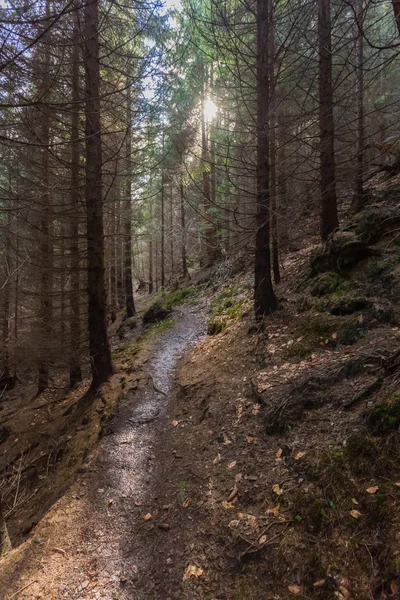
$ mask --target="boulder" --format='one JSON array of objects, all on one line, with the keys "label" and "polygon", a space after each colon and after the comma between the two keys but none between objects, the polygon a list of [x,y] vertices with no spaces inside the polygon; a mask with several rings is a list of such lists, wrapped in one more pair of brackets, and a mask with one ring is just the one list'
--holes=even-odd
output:
[{"label": "boulder", "polygon": [[169,310],[158,302],[153,303],[149,309],[145,312],[142,318],[144,324],[158,323],[164,320],[170,316],[172,310]]}]

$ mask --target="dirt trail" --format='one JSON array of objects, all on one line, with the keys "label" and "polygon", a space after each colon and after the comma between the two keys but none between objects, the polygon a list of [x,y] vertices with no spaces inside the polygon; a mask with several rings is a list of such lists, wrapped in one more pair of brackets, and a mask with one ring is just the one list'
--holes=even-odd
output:
[{"label": "dirt trail", "polygon": [[[36,528],[31,540],[12,553],[3,563],[0,573],[0,598],[38,599],[55,600],[66,598],[70,600],[148,598],[164,598],[163,590],[148,592],[152,585],[149,574],[154,567],[158,542],[149,538],[167,534],[169,526],[161,522],[162,508],[156,509],[157,489],[163,483],[157,480],[167,469],[167,461],[163,467],[163,457],[172,453],[163,446],[165,429],[172,428],[166,414],[173,383],[172,372],[178,360],[190,344],[201,335],[203,328],[202,317],[186,309],[178,313],[175,325],[160,335],[148,364],[149,379],[146,388],[124,395],[117,415],[111,423],[109,434],[104,438],[83,468],[75,484],[56,504]],[[137,592],[138,587],[146,592],[142,595]]]}]

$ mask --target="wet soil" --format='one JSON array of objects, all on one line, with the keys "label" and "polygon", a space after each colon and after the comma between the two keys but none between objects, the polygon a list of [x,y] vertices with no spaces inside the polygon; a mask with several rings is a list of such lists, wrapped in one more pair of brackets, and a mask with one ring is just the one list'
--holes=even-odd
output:
[{"label": "wet soil", "polygon": [[[161,573],[164,567],[169,571],[174,560],[167,548],[170,529],[168,522],[168,506],[159,504],[158,478],[168,479],[169,458],[175,456],[167,438],[174,428],[167,415],[168,402],[173,388],[173,372],[178,360],[189,346],[204,333],[203,317],[186,308],[176,313],[176,321],[172,328],[166,330],[158,337],[148,363],[146,383],[133,391],[127,390],[123,397],[117,414],[109,424],[107,434],[82,468],[73,486],[53,507],[35,529],[30,540],[14,551],[2,564],[0,572],[0,598],[8,598],[57,600],[62,598],[86,600],[97,598],[117,599],[148,598],[169,598],[168,592],[154,573]],[[166,550],[165,556],[160,563],[160,549]],[[179,597],[179,587],[173,591],[175,597]]]}]

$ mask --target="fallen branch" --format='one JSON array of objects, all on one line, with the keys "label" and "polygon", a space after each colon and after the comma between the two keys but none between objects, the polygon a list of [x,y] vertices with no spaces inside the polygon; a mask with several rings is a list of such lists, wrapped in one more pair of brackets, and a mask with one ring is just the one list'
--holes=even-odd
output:
[{"label": "fallen branch", "polygon": [[34,580],[18,590],[13,594],[10,597],[9,595],[9,600],[18,596],[18,595],[29,587],[38,582],[38,580]]}]

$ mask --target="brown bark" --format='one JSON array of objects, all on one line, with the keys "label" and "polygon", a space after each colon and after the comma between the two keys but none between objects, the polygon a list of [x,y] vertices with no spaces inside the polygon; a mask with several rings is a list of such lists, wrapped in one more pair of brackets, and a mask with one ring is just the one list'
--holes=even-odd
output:
[{"label": "brown bark", "polygon": [[[161,266],[161,288],[164,289],[165,285],[165,179],[164,166],[162,163],[161,186]],[[163,158],[164,156],[165,147],[164,144],[164,131],[163,133],[163,140],[162,144]]]},{"label": "brown bark", "polygon": [[321,219],[321,237],[323,241],[339,226],[337,208],[334,133],[333,96],[332,75],[331,11],[331,0],[318,0],[318,27],[319,49],[319,113],[320,135]]},{"label": "brown bark", "polygon": [[364,88],[364,38],[362,33],[359,28],[363,29],[364,21],[364,15],[363,0],[357,0],[357,19],[358,21],[356,47],[356,65],[357,87],[357,150],[354,197],[354,208],[355,212],[359,212],[363,208],[364,191],[363,187],[364,175],[365,132]]},{"label": "brown bark", "polygon": [[99,0],[87,0],[85,4],[85,42],[86,100],[85,104],[86,126],[86,190],[87,236],[88,310],[89,348],[92,371],[92,379],[91,390],[96,389],[109,378],[113,371],[107,328],[107,307],[105,283],[103,209],[102,196],[102,158],[100,108],[100,74],[99,51]]},{"label": "brown bark", "polygon": [[70,239],[70,309],[69,332],[70,337],[69,358],[69,379],[71,388],[82,380],[80,353],[81,327],[80,318],[80,286],[79,269],[80,265],[79,246],[79,222],[78,218],[80,201],[79,192],[80,151],[79,132],[79,111],[80,89],[79,64],[80,51],[79,44],[80,39],[78,13],[77,10],[74,14],[73,50],[72,65],[72,104],[71,127],[71,190]]},{"label": "brown bark", "polygon": [[[42,202],[40,222],[40,235],[41,239],[40,246],[41,267],[40,280],[40,298],[39,315],[41,340],[50,341],[52,334],[52,314],[53,310],[52,295],[52,255],[53,249],[51,240],[52,236],[51,228],[52,216],[52,202],[50,188],[50,110],[45,103],[41,117],[42,122],[41,135],[41,155]],[[37,395],[41,395],[49,386],[49,365],[48,348],[41,342],[39,350],[38,373],[38,386]],[[47,36],[44,51],[42,89],[42,99],[44,103],[48,100],[50,83],[49,75],[50,67],[50,41]],[[50,19],[50,0],[46,0],[46,17]]]},{"label": "brown bark", "polygon": [[[180,193],[180,213],[181,235],[181,261],[182,277],[185,279],[189,277],[187,266],[186,241],[186,233],[185,210],[185,198],[183,178],[183,174],[181,172],[181,179],[179,187]],[[181,163],[184,161],[181,155]]]},{"label": "brown bark", "polygon": [[127,164],[126,169],[126,187],[125,192],[126,200],[124,230],[124,254],[125,308],[127,318],[132,318],[136,313],[133,291],[132,264],[132,93],[130,85],[127,92],[127,116],[128,126],[127,130],[126,157]]},{"label": "brown bark", "polygon": [[279,284],[281,280],[279,261],[278,219],[277,206],[277,168],[276,163],[277,159],[276,134],[277,125],[276,108],[276,79],[274,59],[275,51],[274,26],[273,16],[271,14],[270,33],[269,39],[270,43],[270,71],[272,80],[270,85],[271,89],[271,96],[270,100],[271,104],[270,117],[270,152],[271,170],[270,193],[271,220],[272,264],[274,279],[274,284]]},{"label": "brown bark", "polygon": [[270,220],[269,207],[270,201],[269,188],[270,182],[269,145],[269,45],[268,41],[269,29],[269,0],[257,0],[257,195],[255,265],[255,312],[257,316],[263,316],[277,308],[277,300],[274,293],[271,277],[270,237]]}]

